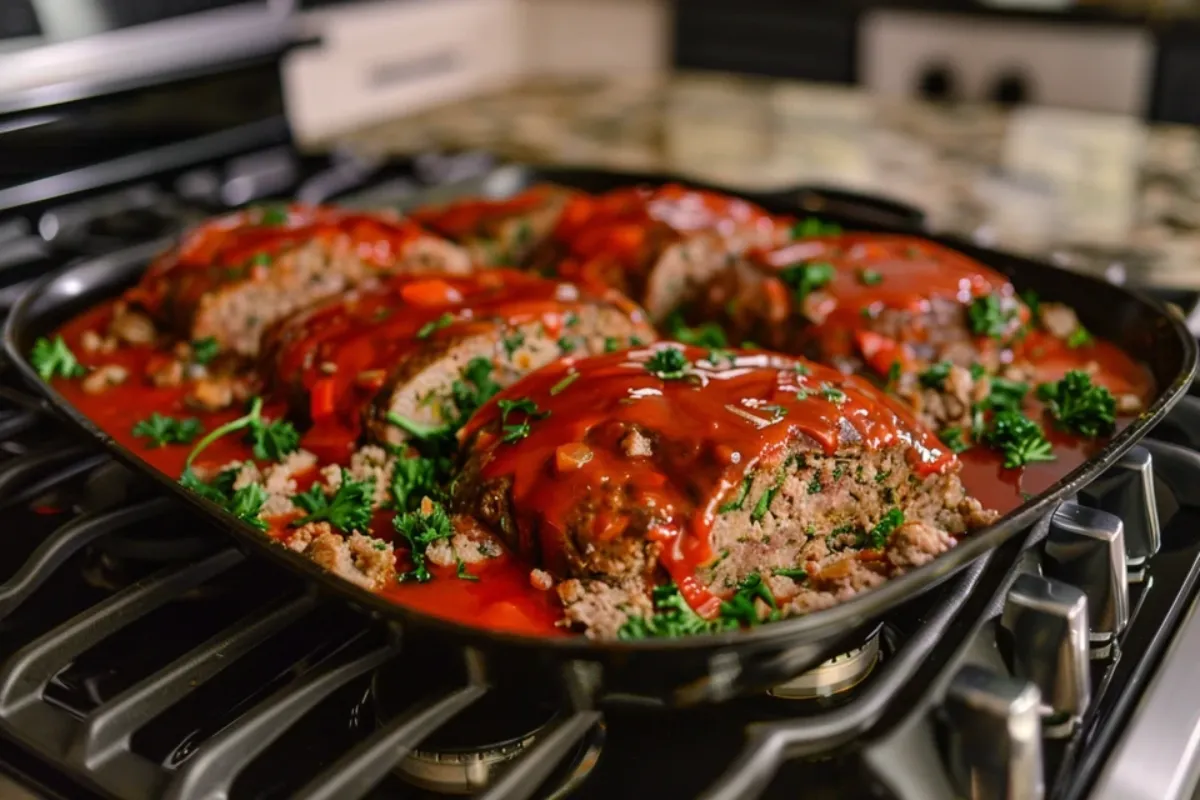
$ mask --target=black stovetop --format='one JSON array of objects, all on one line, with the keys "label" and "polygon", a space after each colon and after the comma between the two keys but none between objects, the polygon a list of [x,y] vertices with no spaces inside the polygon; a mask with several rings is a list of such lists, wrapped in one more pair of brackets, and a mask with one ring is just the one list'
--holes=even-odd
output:
[{"label": "black stovetop", "polygon": [[[1011,661],[997,644],[998,617],[1016,575],[1036,571],[1045,523],[886,621],[878,638],[831,666],[876,663],[873,670],[847,691],[805,700],[758,695],[707,708],[667,710],[614,697],[596,714],[566,710],[559,674],[533,664],[525,674],[493,676],[490,691],[473,684],[467,657],[429,636],[403,637],[331,600],[313,595],[300,579],[242,557],[221,534],[153,492],[42,411],[17,385],[0,386],[0,767],[45,796],[179,797],[437,797],[413,784],[412,771],[458,781],[515,752],[508,769],[523,776],[493,796],[607,798],[623,796],[736,798],[760,789],[767,796],[951,798],[950,741],[959,733],[940,710],[949,685],[966,663],[1005,673]],[[347,153],[300,157],[278,133],[252,124],[235,137],[180,157],[147,160],[112,182],[113,172],[81,170],[53,191],[6,179],[0,187],[0,314],[31,279],[70,260],[168,235],[195,219],[239,204],[295,195],[312,201],[369,196],[372,202],[405,203],[430,185],[462,180],[489,166],[476,154],[381,162]],[[1175,444],[1200,449],[1200,401],[1188,400],[1138,453],[1154,461],[1163,546],[1129,587],[1131,615],[1112,656],[1090,662],[1092,700],[1072,735],[1044,742],[1046,797],[1086,797],[1192,598],[1200,557],[1200,511],[1183,487],[1200,484],[1199,459]],[[404,728],[429,723],[412,709],[437,704],[436,710],[468,709],[419,744],[407,779],[394,771]],[[1141,495],[1125,501],[1124,513],[1137,514],[1147,501]]]}]

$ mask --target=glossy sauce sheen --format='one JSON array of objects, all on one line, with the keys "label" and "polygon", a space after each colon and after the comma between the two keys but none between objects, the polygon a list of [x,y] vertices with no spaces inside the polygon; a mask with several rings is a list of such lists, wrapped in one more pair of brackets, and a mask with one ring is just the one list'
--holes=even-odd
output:
[{"label": "glossy sauce sheen", "polygon": [[413,220],[428,229],[453,240],[460,241],[476,236],[515,216],[535,211],[548,201],[553,193],[563,191],[556,186],[537,186],[505,200],[467,198],[451,203],[447,206],[414,210],[410,216]]},{"label": "glossy sauce sheen", "polygon": [[[691,584],[696,569],[713,558],[709,535],[719,507],[758,465],[780,458],[788,445],[806,435],[830,456],[837,452],[849,426],[868,452],[903,445],[917,474],[926,475],[952,467],[956,458],[905,410],[860,379],[812,363],[765,352],[740,352],[730,360],[707,361],[709,350],[660,343],[652,347],[583,360],[565,359],[533,374],[496,397],[468,422],[464,442],[479,433],[473,447],[486,449],[482,477],[486,480],[511,477],[513,502],[524,553],[539,552],[549,571],[564,573],[563,541],[578,500],[605,484],[632,488],[631,506],[657,509],[655,527],[646,534],[666,544],[659,561],[680,585]],[[502,400],[532,399],[538,408],[527,437],[513,444],[498,436]],[[662,378],[646,366],[655,353],[680,348],[690,363],[682,378]],[[634,428],[654,438],[655,456],[629,457],[622,447],[623,437]],[[609,541],[626,528],[629,520],[598,514],[590,535],[598,541]]]},{"label": "glossy sauce sheen", "polygon": [[[275,378],[280,394],[301,392],[313,398],[309,414],[314,425],[323,429],[311,438],[327,441],[339,439],[350,445],[361,433],[361,411],[385,382],[387,373],[424,344],[539,320],[550,336],[557,336],[567,315],[577,311],[585,297],[577,287],[510,270],[491,270],[464,277],[395,276],[378,285],[353,291],[282,320],[264,339],[267,356],[263,371]],[[601,290],[612,302],[629,304],[610,291]]]}]

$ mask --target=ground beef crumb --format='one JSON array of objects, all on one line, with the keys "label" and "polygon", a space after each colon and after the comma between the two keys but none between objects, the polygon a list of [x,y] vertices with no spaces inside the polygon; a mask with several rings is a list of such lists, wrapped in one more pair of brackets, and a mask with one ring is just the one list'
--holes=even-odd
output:
[{"label": "ground beef crumb", "polygon": [[902,568],[915,568],[929,562],[955,545],[955,540],[946,532],[924,522],[916,521],[903,524],[890,536],[888,547],[888,559],[894,566]]},{"label": "ground beef crumb", "polygon": [[369,445],[357,451],[352,455],[349,470],[352,477],[356,480],[372,479],[374,483],[373,507],[378,508],[387,501],[395,460],[381,446]]},{"label": "ground beef crumb", "polygon": [[315,537],[328,533],[332,533],[332,529],[328,522],[310,522],[293,531],[286,543],[289,548],[298,552],[304,552],[309,546]]},{"label": "ground beef crumb", "polygon": [[542,591],[546,591],[552,588],[554,584],[554,579],[548,572],[538,569],[533,569],[530,573],[530,583],[533,588]]},{"label": "ground beef crumb", "polygon": [[[316,523],[307,535],[311,537],[310,542],[301,551],[321,567],[348,581],[368,590],[378,589],[395,580],[394,556],[392,546],[387,542],[357,533],[344,538],[333,532],[328,523]],[[291,537],[298,542],[303,541],[302,533],[311,526],[304,526]],[[301,548],[289,542],[293,549]]]},{"label": "ground beef crumb", "polygon": [[631,616],[646,617],[653,613],[650,598],[641,586],[627,588],[593,580],[570,579],[559,583],[556,589],[564,607],[564,623],[571,627],[583,628],[588,638],[605,639],[617,638],[619,631]]},{"label": "ground beef crumb", "polygon": [[185,402],[194,407],[209,411],[215,411],[227,408],[233,404],[235,399],[234,388],[231,381],[227,380],[208,378],[204,378],[195,382],[188,393]]}]

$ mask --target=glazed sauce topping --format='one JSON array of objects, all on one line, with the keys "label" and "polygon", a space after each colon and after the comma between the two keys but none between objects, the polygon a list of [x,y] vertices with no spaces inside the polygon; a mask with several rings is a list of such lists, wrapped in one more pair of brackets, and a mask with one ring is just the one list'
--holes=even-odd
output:
[{"label": "glazed sauce topping", "polygon": [[681,234],[710,232],[724,238],[748,241],[768,241],[781,224],[764,210],[746,201],[669,183],[657,188],[641,187],[617,190],[595,197],[579,197],[569,203],[552,237],[565,248],[568,259],[560,268],[567,277],[577,271],[619,287],[626,283],[616,278],[622,271],[637,277],[649,267],[662,242],[677,240]]},{"label": "glazed sauce topping", "polygon": [[316,425],[333,423],[344,429],[348,442],[358,437],[360,412],[385,382],[389,372],[407,356],[428,343],[462,337],[496,328],[540,321],[548,336],[557,337],[586,298],[576,286],[509,270],[489,270],[466,276],[395,276],[374,287],[364,288],[316,305],[281,322],[267,337],[268,362],[264,371],[278,377],[280,391],[293,393],[300,389],[310,399],[310,417]]},{"label": "glazed sauce topping", "polygon": [[[628,508],[651,509],[654,522],[646,536],[664,542],[662,565],[681,583],[712,557],[709,536],[718,508],[757,466],[782,460],[785,448],[805,436],[830,456],[854,438],[867,450],[904,446],[917,474],[926,475],[954,466],[955,456],[899,406],[861,380],[809,362],[765,352],[742,351],[727,355],[699,348],[660,344],[584,360],[564,359],[534,373],[497,396],[471,419],[462,439],[487,450],[482,471],[484,481],[509,476],[524,552],[540,552],[551,571],[579,501],[606,486],[632,492]],[[601,542],[613,539],[629,526],[630,519],[599,512],[592,521],[591,538]],[[682,352],[687,365],[679,374],[654,371],[666,351]],[[650,440],[651,455],[640,455],[630,438],[635,432]],[[527,434],[513,442],[512,426],[528,422]],[[505,413],[506,403],[526,402],[525,410]]]},{"label": "glazed sauce topping", "polygon": [[129,292],[128,298],[151,310],[193,307],[204,294],[222,285],[257,279],[269,274],[272,259],[285,251],[312,241],[341,240],[347,252],[354,254],[366,264],[383,269],[395,265],[409,243],[429,235],[412,222],[384,212],[360,212],[338,208],[295,205],[251,208],[214,219],[189,231],[177,247],[154,261],[138,286]]},{"label": "glazed sauce topping", "polygon": [[456,241],[461,241],[494,230],[499,224],[512,218],[534,212],[553,201],[556,195],[565,194],[565,190],[555,186],[539,185],[505,200],[470,198],[455,202],[443,207],[416,210],[410,215],[413,220],[433,231]]}]

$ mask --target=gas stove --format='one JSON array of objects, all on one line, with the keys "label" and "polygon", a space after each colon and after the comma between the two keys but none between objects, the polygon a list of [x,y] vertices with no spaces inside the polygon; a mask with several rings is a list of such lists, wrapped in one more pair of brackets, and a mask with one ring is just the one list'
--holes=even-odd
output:
[{"label": "gas stove", "polygon": [[[1200,620],[1193,606],[1200,561],[1200,398],[1187,398],[1149,439],[1072,501],[936,590],[894,613],[849,650],[763,694],[695,708],[666,708],[632,697],[609,697],[596,707],[579,702],[580,665],[529,664],[518,674],[485,673],[478,653],[450,647],[431,634],[398,632],[237,551],[224,536],[142,482],[49,415],[16,384],[0,387],[0,655],[0,772],[37,797],[431,798],[472,794],[490,798],[608,798],[625,794],[719,800],[750,797],[979,798],[1189,798],[1200,707],[1189,688],[1200,645]],[[272,198],[402,205],[427,192],[472,181],[494,166],[484,154],[427,155],[395,162],[348,152],[301,156],[288,144],[283,123],[239,120],[232,128],[164,143],[40,177],[13,175],[0,184],[0,312],[39,274],[74,259],[157,240],[210,213]]]}]

